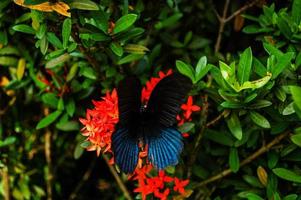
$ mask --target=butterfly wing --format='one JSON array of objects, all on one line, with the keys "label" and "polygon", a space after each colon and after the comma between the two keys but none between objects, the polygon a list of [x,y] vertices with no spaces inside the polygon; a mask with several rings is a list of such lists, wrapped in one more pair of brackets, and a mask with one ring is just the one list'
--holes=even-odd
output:
[{"label": "butterfly wing", "polygon": [[152,93],[149,101],[147,107],[147,112],[149,112],[153,115],[156,120],[154,126],[157,131],[149,131],[145,136],[145,140],[148,145],[148,157],[150,161],[155,167],[159,169],[163,169],[170,165],[177,165],[179,156],[183,148],[182,135],[174,126],[176,122],[176,116],[179,112],[184,101],[186,96],[190,90],[192,86],[191,80],[182,75],[178,74],[171,74],[160,81],[154,89]]},{"label": "butterfly wing", "polygon": [[176,122],[176,116],[181,109],[181,105],[185,102],[185,98],[192,86],[191,80],[185,76],[177,73],[174,73],[164,78],[157,84],[152,93],[149,100],[147,107],[147,111],[151,113],[156,117],[158,124],[163,125],[161,126],[168,127],[173,126]]},{"label": "butterfly wing", "polygon": [[119,121],[120,125],[125,127],[130,125],[139,111],[141,106],[141,84],[138,78],[133,76],[129,77],[127,77],[121,81],[120,82],[117,88],[118,100]]},{"label": "butterfly wing", "polygon": [[139,150],[138,145],[138,140],[135,132],[133,126],[135,126],[135,121],[136,117],[139,112],[141,104],[140,97],[141,99],[141,85],[139,79],[135,77],[127,77],[118,84],[117,90],[118,98],[119,120],[118,127],[117,125],[116,130],[112,135],[112,148],[114,155],[115,159],[115,163],[119,166],[122,171],[126,173],[132,173],[137,165],[138,159]]}]

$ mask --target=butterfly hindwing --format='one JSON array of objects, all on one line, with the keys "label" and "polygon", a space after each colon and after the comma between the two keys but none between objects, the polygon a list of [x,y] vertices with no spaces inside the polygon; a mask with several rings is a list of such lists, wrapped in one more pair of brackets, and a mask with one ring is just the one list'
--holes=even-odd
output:
[{"label": "butterfly hindwing", "polygon": [[156,118],[157,122],[165,127],[169,127],[174,125],[176,121],[176,115],[179,113],[181,105],[184,103],[186,96],[190,90],[192,86],[191,80],[185,76],[177,73],[174,73],[162,79],[156,86],[153,91],[151,95],[147,106],[147,110],[152,113],[153,113]]},{"label": "butterfly hindwing", "polygon": [[135,169],[137,165],[138,161],[139,148],[138,147],[138,142],[135,138],[129,137],[128,129],[126,128],[120,128],[112,134],[112,147],[114,154],[116,164],[118,165],[123,172],[128,173],[132,173]]},{"label": "butterfly hindwing", "polygon": [[117,88],[118,100],[119,120],[119,124],[123,126],[129,126],[129,125],[134,119],[135,113],[139,113],[139,112],[141,105],[141,84],[138,78],[133,76],[129,76],[131,77],[127,77],[121,81],[120,82]]},{"label": "butterfly hindwing", "polygon": [[178,163],[178,159],[181,152],[183,148],[182,136],[181,133],[175,128],[172,127],[168,128],[164,128],[160,130],[160,134],[158,136],[148,137],[147,136],[148,152],[148,158],[151,163],[158,169],[163,169],[168,166],[171,165],[175,165]]}]

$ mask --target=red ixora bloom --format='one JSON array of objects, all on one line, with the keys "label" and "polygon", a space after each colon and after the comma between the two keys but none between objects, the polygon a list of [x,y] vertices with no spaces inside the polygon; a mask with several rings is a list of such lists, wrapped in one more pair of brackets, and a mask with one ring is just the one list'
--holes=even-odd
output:
[{"label": "red ixora bloom", "polygon": [[189,180],[181,180],[176,177],[175,178],[174,184],[175,183],[174,187],[174,191],[178,191],[180,194],[184,194],[185,192],[184,186],[185,187],[187,184],[188,186]]},{"label": "red ixora bloom", "polygon": [[191,96],[189,96],[186,104],[183,104],[181,107],[181,109],[185,112],[184,115],[186,119],[190,119],[190,117],[192,113],[193,112],[200,111],[201,108],[199,106],[195,105],[193,105],[193,97]]}]

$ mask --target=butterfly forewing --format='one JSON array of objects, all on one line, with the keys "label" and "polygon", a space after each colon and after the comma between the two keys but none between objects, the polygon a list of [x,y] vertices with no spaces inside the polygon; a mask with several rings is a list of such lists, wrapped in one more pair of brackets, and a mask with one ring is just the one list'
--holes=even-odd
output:
[{"label": "butterfly forewing", "polygon": [[138,78],[136,77],[131,76],[126,78],[121,81],[120,82],[117,88],[118,100],[119,119],[119,123],[121,126],[128,127],[133,120],[134,116],[139,112],[141,105],[141,100],[140,102],[141,96],[141,84]]},{"label": "butterfly forewing", "polygon": [[168,127],[173,126],[176,122],[176,115],[179,113],[181,105],[185,102],[185,98],[192,86],[192,83],[190,79],[178,73],[174,73],[164,78],[157,84],[152,93],[149,101],[147,107],[147,111],[153,113],[156,118],[157,122],[161,125]]}]

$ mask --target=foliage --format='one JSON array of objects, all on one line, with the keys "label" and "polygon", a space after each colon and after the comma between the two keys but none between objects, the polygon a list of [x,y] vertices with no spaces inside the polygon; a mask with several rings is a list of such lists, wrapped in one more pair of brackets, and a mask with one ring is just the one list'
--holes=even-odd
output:
[{"label": "foliage", "polygon": [[[1,0],[0,6],[0,195],[7,199],[89,199],[145,198],[192,199],[279,199],[292,200],[300,199],[301,183],[300,159],[301,135],[300,121],[301,115],[301,88],[300,84],[301,48],[301,0],[271,2],[254,0],[247,3],[236,1],[198,1],[176,0],[156,1],[68,0],[64,1],[28,0]],[[159,77],[170,69],[180,72],[191,79],[194,84],[179,119],[180,129],[183,134],[185,146],[178,165],[159,172],[155,168],[129,178],[122,173],[118,174],[106,154],[99,157],[84,149],[95,150],[99,154],[109,150],[100,148],[100,142],[90,135],[90,119],[109,114],[96,108],[114,93],[114,89],[120,80],[131,74],[137,75],[145,85],[145,94],[149,93]],[[217,15],[225,11],[226,15]]]}]

